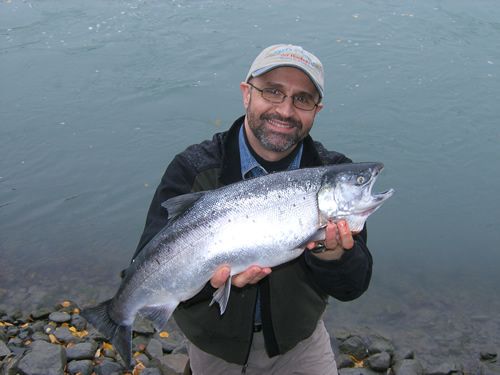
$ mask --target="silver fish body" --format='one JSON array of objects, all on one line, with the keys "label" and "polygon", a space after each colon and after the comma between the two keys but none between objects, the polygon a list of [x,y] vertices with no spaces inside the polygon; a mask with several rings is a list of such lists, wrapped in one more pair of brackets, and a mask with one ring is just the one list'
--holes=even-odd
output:
[{"label": "silver fish body", "polygon": [[[131,326],[138,312],[152,320],[157,329],[161,329],[166,323],[178,304],[196,295],[212,277],[216,269],[222,265],[230,265],[231,275],[238,274],[252,265],[271,267],[287,262],[299,256],[309,241],[324,239],[324,228],[329,220],[346,219],[352,231],[360,231],[363,227],[367,217],[392,195],[392,190],[372,196],[371,188],[383,166],[379,163],[354,163],[312,168],[276,173],[226,186],[212,191],[184,195],[171,199],[164,203],[169,215],[169,222],[144,248],[128,269],[119,289],[113,298],[95,307],[83,310],[82,315],[112,341],[118,351],[128,365],[131,361]],[[217,301],[223,314],[229,297],[231,279],[216,292],[212,302]]]}]

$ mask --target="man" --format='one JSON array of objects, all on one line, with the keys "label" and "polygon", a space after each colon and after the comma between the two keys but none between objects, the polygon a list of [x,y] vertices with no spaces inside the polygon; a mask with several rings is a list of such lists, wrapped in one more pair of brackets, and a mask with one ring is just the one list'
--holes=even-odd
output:
[{"label": "man", "polygon": [[[221,287],[230,275],[229,266],[221,266],[200,293],[179,305],[174,314],[177,323],[190,342],[188,350],[192,374],[201,374],[337,374],[336,364],[322,316],[329,296],[345,301],[357,298],[367,289],[371,277],[372,259],[366,245],[366,229],[353,235],[345,221],[328,224],[325,241],[307,244],[307,250],[299,258],[275,268],[262,268],[256,265],[233,277],[233,285],[226,312],[221,316],[216,306],[208,306],[215,288]],[[213,139],[190,147],[176,156],[167,169],[156,192],[148,212],[145,228],[135,255],[139,253],[144,246],[167,222],[167,214],[160,203],[179,194],[212,189],[242,180],[282,170],[350,162],[348,158],[339,153],[327,150],[319,143],[313,141],[309,135],[315,116],[322,108],[324,81],[322,64],[314,55],[295,45],[274,45],[263,50],[254,61],[244,82],[240,84],[246,114],[235,121],[228,131],[214,135]]]}]

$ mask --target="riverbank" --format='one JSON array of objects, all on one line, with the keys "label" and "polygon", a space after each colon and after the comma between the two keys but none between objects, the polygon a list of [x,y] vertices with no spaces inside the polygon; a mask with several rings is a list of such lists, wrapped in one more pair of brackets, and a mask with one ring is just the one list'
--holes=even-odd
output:
[{"label": "riverbank", "polygon": [[[80,308],[75,302],[63,301],[55,306],[41,308],[28,312],[10,312],[0,311],[0,374],[13,375],[17,374],[30,375],[62,375],[66,374],[97,375],[125,374],[136,375],[169,375],[182,374],[187,360],[186,341],[174,322],[170,322],[164,331],[156,332],[148,321],[139,318],[135,323],[132,347],[134,366],[129,372],[123,366],[120,358],[110,343],[80,316]],[[438,365],[429,365],[415,356],[412,348],[399,348],[389,339],[373,332],[365,333],[344,331],[332,333],[332,345],[336,352],[338,368],[341,375],[373,374],[418,375],[475,374],[480,375],[489,375],[500,374],[500,366],[497,349],[493,348],[479,350],[476,360],[462,363],[439,361]]]}]

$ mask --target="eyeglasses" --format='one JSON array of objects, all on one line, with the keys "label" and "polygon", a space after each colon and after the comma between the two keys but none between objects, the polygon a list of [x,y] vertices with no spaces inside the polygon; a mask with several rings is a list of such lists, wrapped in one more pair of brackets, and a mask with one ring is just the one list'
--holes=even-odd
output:
[{"label": "eyeglasses", "polygon": [[312,111],[320,102],[315,102],[314,98],[308,94],[303,94],[290,96],[286,95],[278,89],[274,88],[267,88],[261,89],[248,82],[247,83],[248,85],[260,92],[263,99],[272,103],[277,104],[283,103],[287,97],[291,97],[293,105],[297,108],[301,110],[308,111]]}]

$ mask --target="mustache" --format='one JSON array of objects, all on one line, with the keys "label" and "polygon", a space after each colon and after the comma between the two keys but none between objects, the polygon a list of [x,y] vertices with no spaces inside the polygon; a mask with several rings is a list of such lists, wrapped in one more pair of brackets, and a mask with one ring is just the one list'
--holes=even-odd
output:
[{"label": "mustache", "polygon": [[302,129],[302,125],[301,121],[296,119],[292,117],[284,117],[278,114],[263,114],[260,116],[260,120],[277,120],[283,122],[284,122],[297,128]]}]

